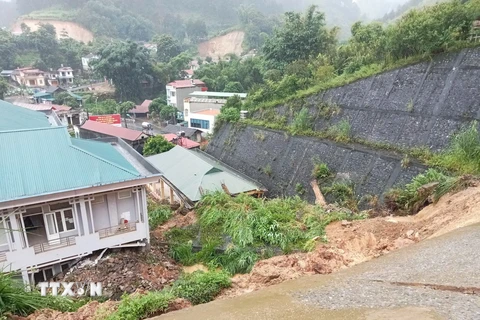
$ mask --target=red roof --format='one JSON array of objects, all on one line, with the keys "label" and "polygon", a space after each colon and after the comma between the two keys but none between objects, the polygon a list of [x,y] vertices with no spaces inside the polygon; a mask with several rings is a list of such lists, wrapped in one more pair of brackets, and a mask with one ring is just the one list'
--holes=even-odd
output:
[{"label": "red roof", "polygon": [[197,79],[192,79],[190,80],[177,80],[170,83],[167,85],[177,88],[181,88],[198,87],[202,87],[207,85],[202,81]]},{"label": "red roof", "polygon": [[142,113],[149,113],[149,107],[152,102],[152,100],[146,100],[140,105],[136,105],[136,108],[129,110],[129,113],[135,113],[133,114]]},{"label": "red roof", "polygon": [[83,129],[100,133],[107,135],[121,138],[129,141],[133,141],[141,139],[145,135],[143,132],[121,127],[117,127],[113,125],[106,124],[94,121],[88,120],[80,127]]},{"label": "red roof", "polygon": [[187,69],[183,71],[188,75],[193,76],[194,74],[194,70],[190,69]]},{"label": "red roof", "polygon": [[[187,149],[199,148],[200,146],[200,144],[185,137],[181,137],[183,138],[179,138],[176,144],[183,147]],[[174,141],[173,140],[178,138],[176,134],[163,134],[163,137],[169,141],[170,142]]]}]

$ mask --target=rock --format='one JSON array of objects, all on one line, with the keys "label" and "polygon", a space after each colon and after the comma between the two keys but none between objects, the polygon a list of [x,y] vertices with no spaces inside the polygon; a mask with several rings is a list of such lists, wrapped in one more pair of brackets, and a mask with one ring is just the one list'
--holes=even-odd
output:
[{"label": "rock", "polygon": [[352,222],[345,220],[344,219],[341,223],[342,226],[346,227],[352,225]]},{"label": "rock", "polygon": [[410,239],[400,238],[399,238],[394,241],[394,245],[396,249],[400,249],[401,248],[406,247],[415,243],[416,242]]},{"label": "rock", "polygon": [[413,235],[415,231],[414,230],[410,230],[406,232],[406,236],[409,238],[411,238]]}]

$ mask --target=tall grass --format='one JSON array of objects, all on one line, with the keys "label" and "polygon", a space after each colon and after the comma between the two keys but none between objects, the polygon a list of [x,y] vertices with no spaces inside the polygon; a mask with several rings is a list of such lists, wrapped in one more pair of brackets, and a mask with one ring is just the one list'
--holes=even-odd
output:
[{"label": "tall grass", "polygon": [[[172,247],[172,257],[185,264],[203,263],[216,268],[219,267],[232,274],[249,272],[258,259],[270,257],[272,252],[285,253],[296,251],[312,250],[311,240],[323,236],[325,226],[336,219],[353,219],[358,217],[348,211],[326,212],[320,207],[309,205],[298,197],[272,200],[259,199],[246,195],[240,195],[233,198],[222,192],[205,195],[198,205],[197,210],[200,216],[199,223],[199,230],[202,249],[198,252],[193,252],[192,242],[196,239],[198,235],[193,235],[188,239],[183,238],[185,234],[181,230],[173,231],[170,240],[178,244]],[[220,254],[217,249],[228,243],[226,251]]]},{"label": "tall grass", "polygon": [[460,130],[460,132],[454,135],[447,150],[433,157],[431,164],[444,168],[456,174],[480,174],[480,136],[478,132],[478,124],[475,120],[474,122]]}]

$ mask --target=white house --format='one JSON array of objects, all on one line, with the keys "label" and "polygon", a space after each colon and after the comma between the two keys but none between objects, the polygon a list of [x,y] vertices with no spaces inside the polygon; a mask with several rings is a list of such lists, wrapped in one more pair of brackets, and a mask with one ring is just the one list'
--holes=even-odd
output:
[{"label": "white house", "polygon": [[180,80],[174,81],[166,85],[167,99],[167,103],[168,105],[176,107],[179,111],[184,112],[184,99],[188,97],[190,93],[200,90],[203,88],[206,90],[206,84],[199,80],[193,79],[188,80]]},{"label": "white house", "polygon": [[216,118],[220,113],[220,109],[206,109],[202,110],[193,112],[187,112],[184,114],[184,118],[190,128],[195,128],[200,130],[206,133],[213,133]]},{"label": "white house", "polygon": [[2,117],[0,121],[0,192],[0,268],[4,271],[20,271],[24,280],[31,283],[48,280],[56,274],[68,268],[73,261],[101,249],[125,247],[146,247],[149,243],[149,231],[146,195],[148,185],[160,183],[162,176],[158,171],[121,139],[109,139],[109,143],[71,138],[65,127],[60,127],[44,113],[32,111],[1,101]]},{"label": "white house", "polygon": [[60,86],[65,85],[69,85],[73,84],[74,75],[73,74],[73,69],[70,67],[63,67],[63,66],[57,70],[58,77],[57,75],[58,81]]},{"label": "white house", "polygon": [[100,58],[98,55],[92,54],[90,54],[82,58],[82,67],[84,71],[89,71],[93,70],[93,67],[91,66],[91,62]]}]

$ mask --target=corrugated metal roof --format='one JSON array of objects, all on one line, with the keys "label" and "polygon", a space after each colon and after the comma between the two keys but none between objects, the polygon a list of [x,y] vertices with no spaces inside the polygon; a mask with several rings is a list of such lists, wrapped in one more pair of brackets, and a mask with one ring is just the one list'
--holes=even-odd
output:
[{"label": "corrugated metal roof", "polygon": [[140,139],[144,136],[147,136],[143,132],[121,127],[117,127],[109,124],[106,124],[90,120],[88,120],[80,127],[83,129],[96,132],[115,137],[118,137],[130,141],[134,141]]},{"label": "corrugated metal roof", "polygon": [[93,143],[75,140],[73,144],[66,128],[61,127],[33,129],[0,132],[0,182],[0,201],[5,201],[52,193],[136,179],[142,177],[132,166],[127,164],[125,159],[110,144],[97,145]]},{"label": "corrugated metal roof", "polygon": [[193,202],[199,201],[201,198],[200,187],[206,192],[222,191],[222,183],[226,185],[231,194],[237,194],[262,189],[262,187],[252,180],[242,176],[233,170],[220,163],[215,161],[199,152],[191,151],[178,146],[167,152],[152,156],[146,159],[164,173],[165,177],[170,181],[184,194]]},{"label": "corrugated metal roof", "polygon": [[0,131],[13,130],[33,128],[45,128],[51,126],[47,116],[43,113],[38,112],[26,109],[9,103],[4,101],[0,100]]},{"label": "corrugated metal roof", "polygon": [[160,130],[164,133],[171,133],[176,134],[182,131],[185,132],[185,136],[189,138],[190,138],[197,133],[202,133],[202,131],[197,129],[185,127],[182,126],[170,124]]}]

